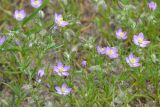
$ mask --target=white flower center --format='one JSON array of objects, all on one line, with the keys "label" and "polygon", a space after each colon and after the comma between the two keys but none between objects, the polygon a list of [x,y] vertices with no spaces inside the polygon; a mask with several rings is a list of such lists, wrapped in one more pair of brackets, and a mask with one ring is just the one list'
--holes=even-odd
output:
[{"label": "white flower center", "polygon": [[22,18],[22,14],[18,13],[17,16],[17,18]]},{"label": "white flower center", "polygon": [[39,1],[37,0],[33,3],[36,5],[39,5]]},{"label": "white flower center", "polygon": [[120,37],[122,37],[124,36],[124,32],[120,32],[119,36],[120,34]]}]

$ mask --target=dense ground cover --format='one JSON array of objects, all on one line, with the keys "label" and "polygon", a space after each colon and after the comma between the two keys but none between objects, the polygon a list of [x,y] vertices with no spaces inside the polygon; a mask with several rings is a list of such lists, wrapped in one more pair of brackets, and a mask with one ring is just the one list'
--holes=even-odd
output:
[{"label": "dense ground cover", "polygon": [[149,0],[42,0],[44,1],[38,0],[1,0],[0,3],[0,84],[0,106],[5,107],[159,107],[160,105],[160,21],[160,0],[154,0],[154,2]]}]

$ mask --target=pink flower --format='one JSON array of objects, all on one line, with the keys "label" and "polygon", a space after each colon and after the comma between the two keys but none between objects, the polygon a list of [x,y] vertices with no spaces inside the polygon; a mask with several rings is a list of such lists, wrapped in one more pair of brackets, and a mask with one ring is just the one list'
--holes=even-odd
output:
[{"label": "pink flower", "polygon": [[148,5],[149,9],[154,11],[156,9],[157,5],[155,2],[152,1],[148,3]]},{"label": "pink flower", "polygon": [[85,67],[87,63],[87,61],[83,60],[81,63],[82,66]]},{"label": "pink flower", "polygon": [[66,21],[64,21],[62,15],[60,14],[55,13],[54,20],[56,24],[57,25],[53,27],[56,29],[59,27],[64,27],[68,25],[69,23]]},{"label": "pink flower", "polygon": [[71,90],[73,89],[69,88],[68,87],[64,82],[61,87],[57,86],[55,86],[55,88],[58,94],[66,96],[67,95],[71,92]]},{"label": "pink flower", "polygon": [[113,59],[118,57],[118,49],[115,47],[108,47],[105,49],[105,53],[109,58]]},{"label": "pink flower", "polygon": [[30,0],[31,4],[34,8],[37,8],[41,6],[43,1],[41,0]]},{"label": "pink flower", "polygon": [[105,47],[98,46],[96,47],[98,54],[105,54]]},{"label": "pink flower", "polygon": [[123,40],[127,39],[127,32],[122,31],[122,29],[120,27],[116,32],[116,37],[119,39],[123,39]]},{"label": "pink flower", "polygon": [[127,57],[126,56],[126,61],[129,65],[131,67],[139,67],[140,66],[139,62],[139,58],[134,56],[133,53],[129,53],[131,54]]},{"label": "pink flower", "polygon": [[45,69],[39,69],[38,71],[38,75],[37,73],[38,77],[43,77],[45,75],[44,70]]},{"label": "pink flower", "polygon": [[26,17],[26,13],[25,10],[16,10],[14,14],[14,18],[19,21],[21,21]]},{"label": "pink flower", "polygon": [[68,76],[69,74],[67,71],[71,68],[69,66],[65,66],[60,62],[55,66],[54,67],[54,71],[57,75],[62,76]]},{"label": "pink flower", "polygon": [[4,44],[5,40],[6,40],[6,36],[0,36],[0,45]]},{"label": "pink flower", "polygon": [[147,41],[144,37],[143,33],[142,32],[137,35],[134,35],[133,38],[134,45],[135,44],[138,46],[143,48],[148,46],[150,43],[150,41]]}]

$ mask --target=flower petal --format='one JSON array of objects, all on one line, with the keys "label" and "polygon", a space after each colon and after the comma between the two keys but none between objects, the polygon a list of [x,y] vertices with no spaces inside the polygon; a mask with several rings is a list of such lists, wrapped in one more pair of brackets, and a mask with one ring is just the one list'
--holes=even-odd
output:
[{"label": "flower petal", "polygon": [[70,68],[70,66],[65,66],[64,69],[64,71],[68,71]]},{"label": "flower petal", "polygon": [[61,75],[65,76],[69,76],[69,73],[65,71],[61,73],[63,74]]}]

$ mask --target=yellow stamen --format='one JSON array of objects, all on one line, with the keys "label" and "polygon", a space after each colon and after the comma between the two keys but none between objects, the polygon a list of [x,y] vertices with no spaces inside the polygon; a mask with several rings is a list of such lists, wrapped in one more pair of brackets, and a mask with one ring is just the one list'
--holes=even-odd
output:
[{"label": "yellow stamen", "polygon": [[120,37],[123,37],[124,36],[124,32],[120,32]]},{"label": "yellow stamen", "polygon": [[63,94],[66,90],[66,88],[62,87],[61,90]]},{"label": "yellow stamen", "polygon": [[59,25],[63,22],[63,18],[62,17],[58,19],[58,25]]},{"label": "yellow stamen", "polygon": [[18,19],[19,18],[22,18],[22,14],[17,14]]},{"label": "yellow stamen", "polygon": [[103,49],[105,48],[100,48],[101,51],[105,50]]},{"label": "yellow stamen", "polygon": [[129,61],[133,64],[135,63],[135,58],[133,58]]},{"label": "yellow stamen", "polygon": [[110,54],[108,55],[112,55],[113,53],[114,52],[110,49],[108,53]]},{"label": "yellow stamen", "polygon": [[64,68],[62,67],[60,68],[59,69],[60,72],[64,72]]},{"label": "yellow stamen", "polygon": [[140,37],[138,41],[141,45],[143,43],[143,39],[141,38]]},{"label": "yellow stamen", "polygon": [[37,0],[33,3],[35,3],[35,5],[39,5],[39,4],[38,0]]}]

